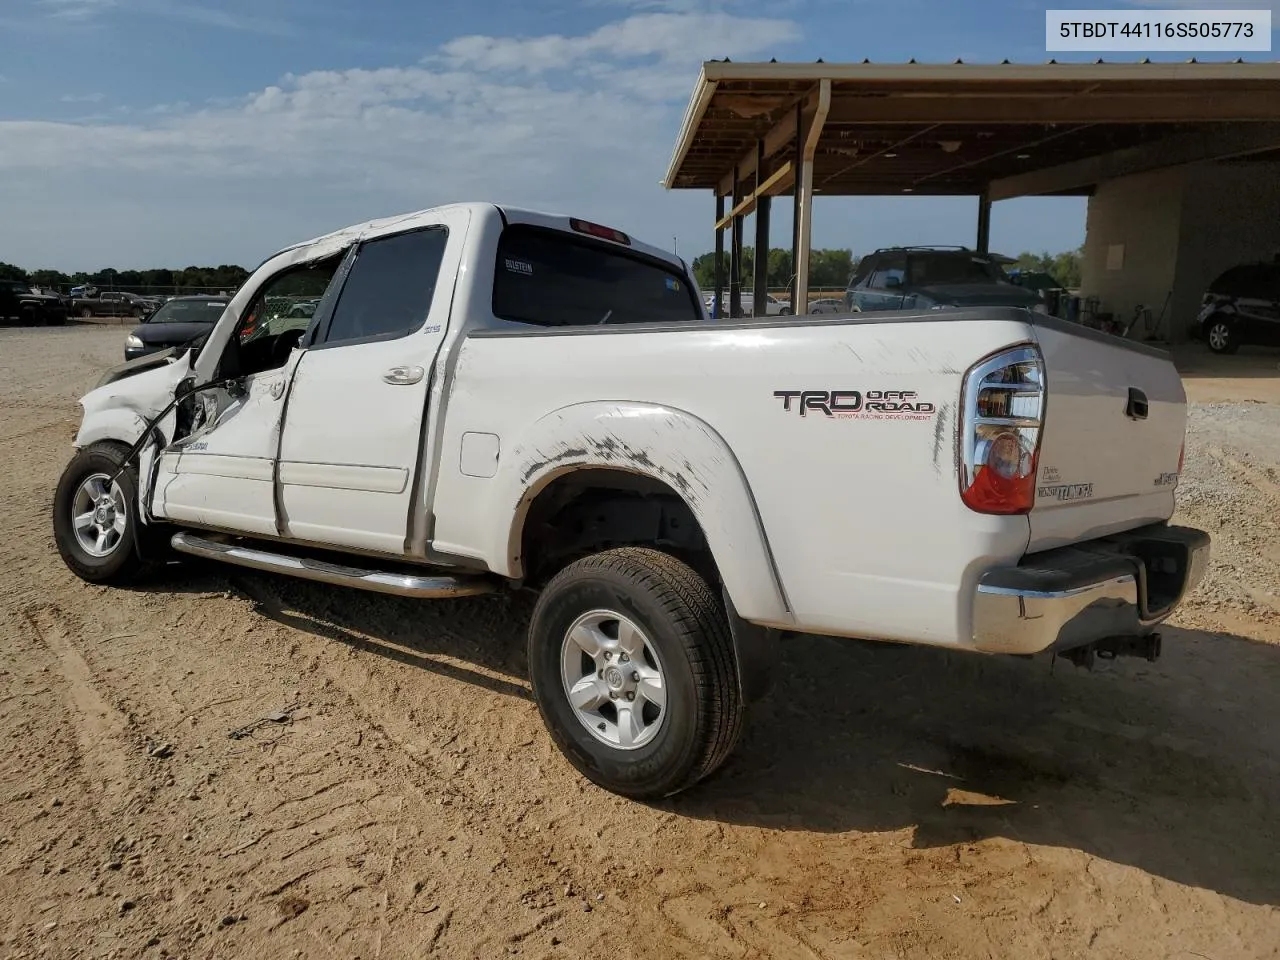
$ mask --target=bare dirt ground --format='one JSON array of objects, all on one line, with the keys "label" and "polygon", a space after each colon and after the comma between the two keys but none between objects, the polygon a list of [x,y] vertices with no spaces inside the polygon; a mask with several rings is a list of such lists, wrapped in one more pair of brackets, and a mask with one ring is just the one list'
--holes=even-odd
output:
[{"label": "bare dirt ground", "polygon": [[[0,957],[528,957],[1067,958],[1280,958],[1280,393],[1273,353],[1238,357],[1260,371],[1241,384],[1208,365],[1187,383],[1208,401],[1193,408],[1181,511],[1216,537],[1212,575],[1167,633],[1159,664],[1125,660],[1092,675],[1068,666],[810,638],[789,640],[777,689],[753,711],[738,751],[716,779],[673,801],[646,807],[585,785],[553,751],[526,688],[522,648],[526,600],[398,601],[224,568],[182,566],[141,590],[102,590],[73,579],[53,551],[48,505],[79,417],[74,402],[120,354],[123,331],[107,327],[0,331],[0,727]],[[294,719],[228,735],[289,706]]]}]

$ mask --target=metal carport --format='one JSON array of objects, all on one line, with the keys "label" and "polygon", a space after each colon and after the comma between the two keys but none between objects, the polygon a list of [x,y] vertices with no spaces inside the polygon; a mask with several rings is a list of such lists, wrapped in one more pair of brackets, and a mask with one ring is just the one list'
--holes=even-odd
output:
[{"label": "metal carport", "polygon": [[[715,192],[716,304],[722,304],[724,231],[730,230],[730,309],[740,307],[739,263],[744,217],[756,214],[756,250],[768,250],[770,199],[777,195],[794,196],[792,306],[806,304],[813,195],[970,195],[978,198],[976,248],[987,250],[992,201],[1027,195],[1090,195],[1102,182],[1146,171],[1231,158],[1280,160],[1280,63],[1050,63],[1039,65],[816,63],[733,63],[726,60],[704,63],[687,107],[664,184],[669,189],[703,189]],[[767,257],[755,257],[754,309],[763,311]]]}]

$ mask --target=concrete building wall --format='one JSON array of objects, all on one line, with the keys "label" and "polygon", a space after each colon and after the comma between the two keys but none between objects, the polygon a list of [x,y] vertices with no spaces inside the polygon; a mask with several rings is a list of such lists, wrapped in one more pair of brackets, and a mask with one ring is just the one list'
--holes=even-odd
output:
[{"label": "concrete building wall", "polygon": [[[1122,178],[1100,184],[1089,201],[1082,269],[1081,295],[1100,297],[1101,307],[1126,324],[1139,304],[1151,309],[1153,322],[1165,311],[1157,336],[1180,343],[1186,339],[1207,285],[1226,268],[1241,263],[1270,260],[1280,252],[1280,162],[1224,162],[1197,164]],[[1143,337],[1142,329],[1134,329],[1132,336]]]},{"label": "concrete building wall", "polygon": [[1187,174],[1186,168],[1175,168],[1121,178],[1099,184],[1088,206],[1082,266],[1081,295],[1100,298],[1100,310],[1112,313],[1123,324],[1127,323],[1139,304],[1151,309],[1153,318],[1159,314],[1161,307],[1174,288]]},{"label": "concrete building wall", "polygon": [[1272,259],[1280,252],[1280,162],[1220,162],[1195,165],[1186,169],[1187,179],[1183,202],[1174,292],[1169,314],[1175,339],[1182,340],[1196,317],[1203,294],[1209,283],[1224,270],[1237,264]]}]

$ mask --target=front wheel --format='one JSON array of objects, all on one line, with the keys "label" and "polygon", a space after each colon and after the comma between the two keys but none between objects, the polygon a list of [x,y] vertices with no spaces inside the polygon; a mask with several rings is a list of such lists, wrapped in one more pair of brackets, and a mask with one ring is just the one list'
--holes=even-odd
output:
[{"label": "front wheel", "polygon": [[81,308],[79,315],[82,319],[88,320],[93,317],[93,313],[91,309],[87,308]]},{"label": "front wheel", "polygon": [[63,472],[54,497],[54,536],[59,552],[69,569],[84,581],[100,584],[122,584],[135,579],[145,566],[138,544],[137,503],[137,475],[131,464],[120,472],[126,451],[118,445],[104,443],[90,446],[78,452]]},{"label": "front wheel", "polygon": [[1240,345],[1238,336],[1235,326],[1225,317],[1218,314],[1209,319],[1205,326],[1205,338],[1210,350],[1215,353],[1226,354],[1236,353]]},{"label": "front wheel", "polygon": [[567,566],[548,583],[535,606],[529,633],[529,671],[540,713],[559,749],[580,773],[609,791],[639,799],[661,798],[688,788],[714,771],[730,753],[741,731],[744,708],[738,682],[734,647],[723,603],[703,577],[675,557],[647,548],[621,548],[590,556]]}]

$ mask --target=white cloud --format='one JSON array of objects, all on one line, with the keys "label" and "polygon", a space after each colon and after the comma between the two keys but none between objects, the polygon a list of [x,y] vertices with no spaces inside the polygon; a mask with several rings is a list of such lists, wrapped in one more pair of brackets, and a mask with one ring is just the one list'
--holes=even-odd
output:
[{"label": "white cloud", "polygon": [[50,16],[60,19],[75,20],[89,19],[102,13],[116,5],[116,0],[40,0],[41,6],[47,8]]},{"label": "white cloud", "polygon": [[723,13],[645,13],[603,26],[589,34],[579,36],[547,35],[528,38],[481,36],[463,36],[445,44],[435,59],[456,66],[486,70],[537,73],[560,69],[570,69],[586,61],[609,61],[655,58],[664,63],[686,63],[739,53],[749,53],[791,43],[799,38],[799,28],[789,20],[737,17]]},{"label": "white cloud", "polygon": [[296,31],[289,24],[258,15],[257,4],[248,5],[247,10],[229,8],[225,2],[218,5],[192,0],[37,0],[38,6],[46,11],[48,17],[63,21],[92,22],[110,13],[175,20],[213,28],[274,35],[293,35]]},{"label": "white cloud", "polygon": [[100,92],[92,92],[94,93],[76,95],[72,94],[67,94],[60,97],[60,102],[71,104],[80,103],[100,103],[105,99],[105,95]]},{"label": "white cloud", "polygon": [[[781,55],[800,32],[791,21],[707,14],[639,13],[579,36],[468,37],[448,42],[422,63],[400,67],[313,72],[282,77],[276,84],[223,103],[138,105],[126,118],[74,122],[0,121],[0,207],[10,208],[24,196],[58,197],[94,186],[94,195],[137,198],[128,238],[110,238],[111,217],[96,215],[93,201],[77,210],[77,236],[63,236],[64,245],[97,243],[104,260],[132,244],[136,263],[168,261],[172,248],[147,229],[162,216],[150,184],[169,183],[203,219],[194,243],[219,234],[219,222],[240,246],[218,256],[249,261],[322,222],[324,230],[371,216],[461,199],[491,199],[582,213],[625,223],[638,234],[670,235],[665,212],[688,201],[663,192],[656,182],[662,177],[691,84],[703,58]],[[0,221],[0,245],[24,245],[18,236],[30,218],[15,215]],[[254,217],[275,213],[265,229],[232,230],[251,210]],[[26,263],[32,255],[15,248],[0,258]],[[284,194],[296,197],[283,209]]]}]

